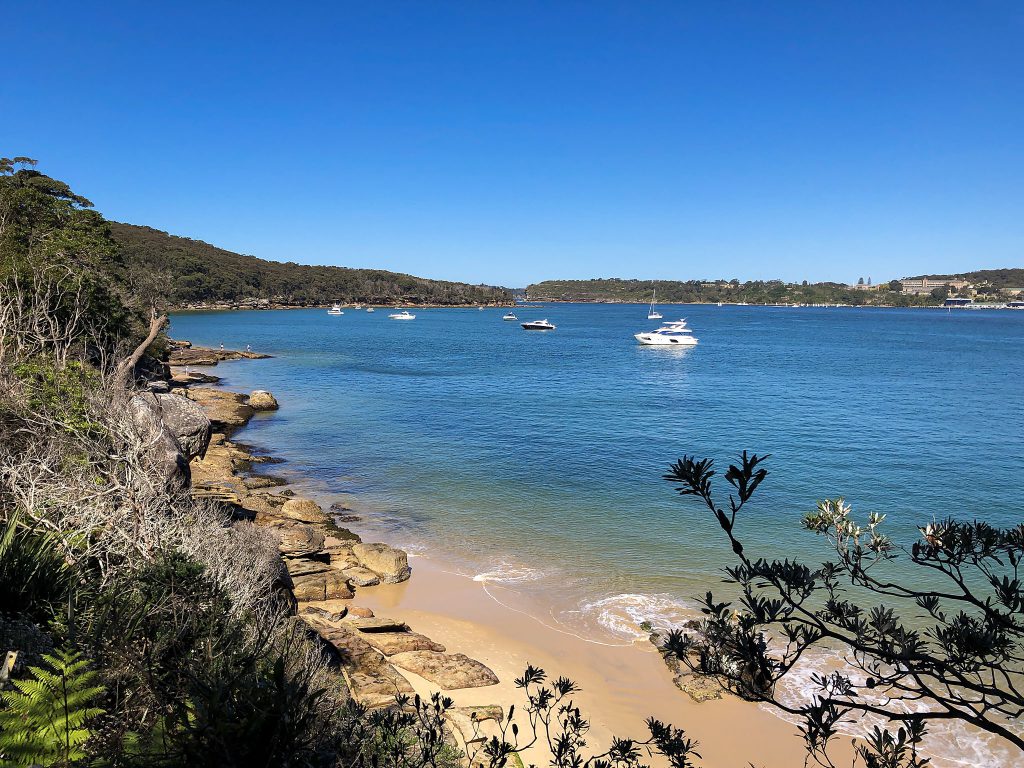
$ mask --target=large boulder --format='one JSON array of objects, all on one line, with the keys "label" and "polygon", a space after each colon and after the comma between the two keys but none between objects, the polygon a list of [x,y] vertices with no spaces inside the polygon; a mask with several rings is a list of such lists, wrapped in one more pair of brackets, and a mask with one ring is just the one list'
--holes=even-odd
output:
[{"label": "large boulder", "polygon": [[257,411],[262,411],[277,410],[279,406],[278,402],[274,396],[270,392],[263,390],[255,390],[249,395],[248,402],[249,406]]},{"label": "large boulder", "polygon": [[329,517],[316,502],[309,499],[296,498],[285,501],[277,514],[290,519],[306,523],[325,523],[329,521]]},{"label": "large boulder", "polygon": [[189,465],[189,458],[170,429],[165,425],[156,395],[152,393],[138,393],[128,401],[128,413],[139,436],[149,447],[146,454],[151,463],[154,474],[160,478],[168,491],[173,493],[189,487],[191,483],[191,471]]},{"label": "large boulder", "polygon": [[445,690],[452,690],[475,687],[483,687],[497,684],[499,680],[492,670],[481,663],[460,653],[450,654],[429,650],[419,650],[400,653],[390,656],[389,661],[397,667],[414,673]]},{"label": "large boulder", "polygon": [[280,521],[269,526],[276,531],[280,538],[280,552],[287,557],[296,558],[306,557],[320,552],[324,542],[324,535],[311,526],[301,523],[290,521]]},{"label": "large boulder", "polygon": [[361,565],[379,575],[382,583],[388,584],[401,582],[409,578],[411,573],[406,552],[382,543],[356,543],[351,550]]},{"label": "large boulder", "polygon": [[173,394],[156,394],[155,397],[163,423],[174,436],[188,459],[204,456],[210,440],[211,430],[211,422],[201,407],[187,398]]}]

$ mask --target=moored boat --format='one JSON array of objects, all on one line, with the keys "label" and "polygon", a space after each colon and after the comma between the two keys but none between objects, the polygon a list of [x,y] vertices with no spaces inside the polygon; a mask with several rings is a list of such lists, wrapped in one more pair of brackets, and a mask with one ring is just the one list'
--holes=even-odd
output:
[{"label": "moored boat", "polygon": [[401,320],[414,320],[416,317],[416,315],[410,313],[406,310],[402,310],[401,312],[388,314],[390,319]]},{"label": "moored boat", "polygon": [[328,315],[336,316],[344,314],[339,304],[334,304],[327,312]]},{"label": "moored boat", "polygon": [[542,331],[553,330],[557,327],[546,319],[540,320],[532,321],[521,323],[522,328],[526,330],[538,330]]},{"label": "moored boat", "polygon": [[652,296],[652,301],[650,306],[648,315],[648,319],[662,319],[663,315],[655,310],[656,288]]},{"label": "moored boat", "polygon": [[666,323],[654,331],[637,333],[633,335],[641,345],[661,346],[695,346],[699,341],[687,327],[685,319]]}]

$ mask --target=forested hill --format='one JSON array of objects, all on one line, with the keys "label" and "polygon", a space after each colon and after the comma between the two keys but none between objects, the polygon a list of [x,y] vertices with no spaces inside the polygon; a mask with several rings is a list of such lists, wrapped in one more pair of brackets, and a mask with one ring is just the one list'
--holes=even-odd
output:
[{"label": "forested hill", "polygon": [[737,280],[700,281],[632,280],[609,278],[610,279],[546,281],[528,286],[527,291],[530,300],[641,303],[650,302],[656,288],[658,303],[684,303],[715,302],[762,304],[790,303],[799,304],[849,304],[856,305],[879,304],[907,306],[937,304],[941,301],[931,296],[913,296],[889,289],[889,284],[881,286],[882,290],[857,290],[838,283],[790,284],[779,281],[752,281],[741,283]]},{"label": "forested hill", "polygon": [[452,305],[511,304],[511,292],[500,288],[426,279],[388,271],[327,266],[312,266],[268,261],[218,248],[205,242],[176,236],[149,227],[110,222],[111,231],[132,271],[153,274],[166,289],[166,299],[175,306],[206,305],[222,303],[250,305],[322,305],[334,302],[344,302]]},{"label": "forested hill", "polygon": [[1001,269],[994,269],[982,270],[953,274],[919,275],[912,278],[918,279],[925,277],[931,280],[954,279],[963,279],[977,285],[984,284],[996,289],[1011,288],[1015,289],[1024,287],[1024,268],[1005,268]]}]

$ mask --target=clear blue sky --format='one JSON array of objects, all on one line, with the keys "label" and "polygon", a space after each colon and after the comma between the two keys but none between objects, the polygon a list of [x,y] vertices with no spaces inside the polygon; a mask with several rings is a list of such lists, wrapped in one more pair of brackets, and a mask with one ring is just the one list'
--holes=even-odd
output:
[{"label": "clear blue sky", "polygon": [[963,2],[468,2],[204,3],[15,2],[7,7],[0,85],[0,153],[35,156],[45,171],[70,182],[110,218],[149,225],[269,259],[386,268],[429,276],[517,286],[542,279],[599,277],[882,280],[913,273],[1024,265],[1024,4],[1016,0]]}]

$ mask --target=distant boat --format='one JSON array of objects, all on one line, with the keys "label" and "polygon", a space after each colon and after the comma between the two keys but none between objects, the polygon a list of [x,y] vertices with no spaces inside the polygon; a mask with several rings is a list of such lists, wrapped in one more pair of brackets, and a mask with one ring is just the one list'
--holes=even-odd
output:
[{"label": "distant boat", "polygon": [[337,316],[342,315],[343,312],[339,304],[334,304],[327,312],[328,315]]},{"label": "distant boat", "polygon": [[414,320],[416,317],[416,315],[409,313],[406,309],[401,312],[389,314],[389,318],[397,320]]},{"label": "distant boat", "polygon": [[366,311],[369,313],[369,312],[373,312],[375,311],[374,307],[370,306],[372,307],[368,307]]},{"label": "distant boat", "polygon": [[518,320],[517,316],[511,311],[504,315],[502,319],[505,321],[514,321]]},{"label": "distant boat", "polygon": [[354,306],[351,308],[354,310],[361,310],[364,308],[360,305],[358,304]]},{"label": "distant boat", "polygon": [[546,318],[542,320],[539,320],[521,323],[522,328],[526,330],[538,330],[543,331],[556,329],[556,326],[548,321]]},{"label": "distant boat", "polygon": [[648,316],[647,315],[648,319],[662,319],[664,316],[655,310],[656,288],[653,294]]},{"label": "distant boat", "polygon": [[687,328],[685,318],[678,321],[670,321],[654,331],[634,334],[635,338],[643,345],[662,346],[694,346],[698,343],[698,339],[694,337],[692,331]]}]

